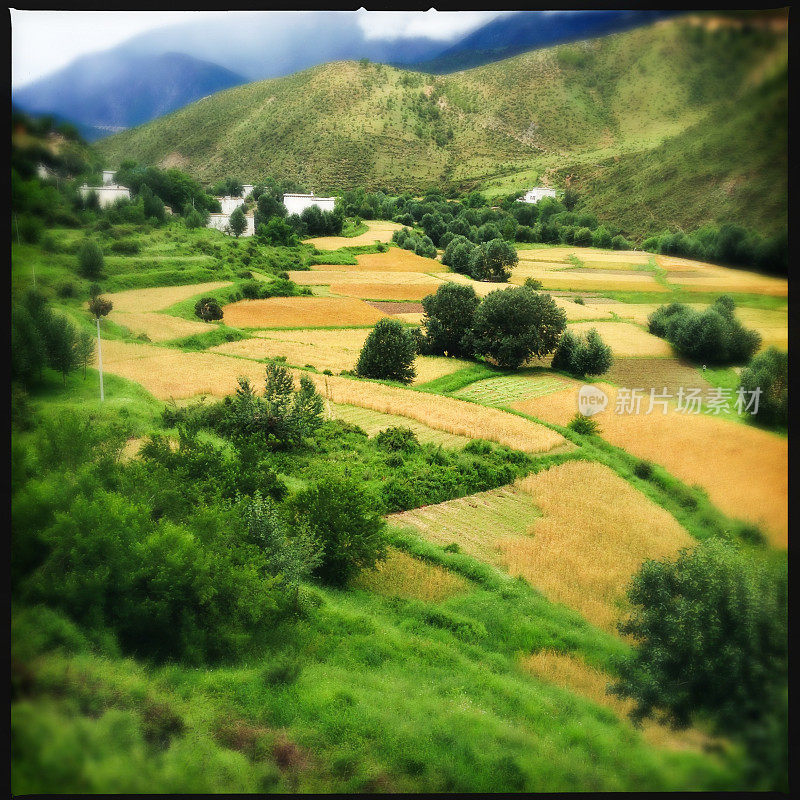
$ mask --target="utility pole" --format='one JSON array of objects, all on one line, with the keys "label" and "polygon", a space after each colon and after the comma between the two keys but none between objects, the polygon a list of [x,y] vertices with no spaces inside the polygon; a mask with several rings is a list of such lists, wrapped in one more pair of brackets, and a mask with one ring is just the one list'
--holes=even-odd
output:
[{"label": "utility pole", "polygon": [[101,341],[100,334],[99,316],[96,317],[98,345],[99,370],[100,384],[100,397],[102,403],[104,400],[104,388],[103,379],[102,358]]}]

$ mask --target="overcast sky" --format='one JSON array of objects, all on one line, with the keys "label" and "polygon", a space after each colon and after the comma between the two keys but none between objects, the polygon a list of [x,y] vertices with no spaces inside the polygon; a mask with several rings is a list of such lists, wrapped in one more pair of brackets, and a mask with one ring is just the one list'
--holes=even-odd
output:
[{"label": "overcast sky", "polygon": [[[177,11],[36,11],[11,9],[12,33],[12,86],[16,88],[63,67],[79,56],[107,49],[145,31],[198,19],[237,13],[221,11],[207,12]],[[479,11],[439,12],[432,9],[426,12],[379,12],[359,11],[359,23],[368,38],[395,38],[418,36],[447,41],[476,28],[500,13]]]}]

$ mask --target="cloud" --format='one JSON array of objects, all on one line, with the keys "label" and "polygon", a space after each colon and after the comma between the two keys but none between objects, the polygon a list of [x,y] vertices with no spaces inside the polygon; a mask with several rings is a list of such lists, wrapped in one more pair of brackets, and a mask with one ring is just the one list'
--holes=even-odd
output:
[{"label": "cloud", "polygon": [[452,41],[458,36],[466,34],[506,12],[472,11],[440,12],[432,8],[425,12],[415,11],[368,11],[361,7],[357,13],[359,25],[367,39],[390,39],[422,37],[440,41]]}]

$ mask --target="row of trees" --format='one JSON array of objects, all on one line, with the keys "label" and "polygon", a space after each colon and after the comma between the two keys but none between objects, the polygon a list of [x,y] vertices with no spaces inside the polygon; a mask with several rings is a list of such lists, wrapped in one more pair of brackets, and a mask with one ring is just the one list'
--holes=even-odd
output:
[{"label": "row of trees", "polygon": [[480,301],[472,287],[448,282],[422,301],[424,312],[422,331],[412,331],[395,320],[381,319],[366,340],[359,357],[356,373],[364,377],[411,382],[415,376],[414,359],[417,353],[465,358],[483,356],[508,369],[516,369],[533,357],[541,358],[555,351],[556,369],[563,369],[580,375],[601,374],[610,368],[611,352],[594,330],[583,340],[565,333],[566,315],[549,295],[536,292],[526,286],[493,291]]}]

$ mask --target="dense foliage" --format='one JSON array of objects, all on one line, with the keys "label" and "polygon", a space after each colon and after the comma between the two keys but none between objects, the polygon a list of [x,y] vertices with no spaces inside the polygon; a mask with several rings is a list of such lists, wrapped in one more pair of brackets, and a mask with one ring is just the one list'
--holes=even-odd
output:
[{"label": "dense foliage", "polygon": [[649,316],[648,325],[650,333],[666,339],[678,353],[698,362],[718,365],[747,363],[758,349],[761,343],[761,336],[757,331],[746,329],[734,315],[735,303],[730,295],[722,295],[708,308],[700,313],[681,303],[673,303],[660,307]]},{"label": "dense foliage", "polygon": [[473,287],[447,282],[438,288],[435,294],[426,296],[422,302],[424,313],[422,325],[425,334],[420,345],[426,354],[462,357],[471,357],[474,352],[472,333],[474,314],[480,302]]},{"label": "dense foliage", "polygon": [[596,329],[591,329],[583,335],[565,331],[560,338],[551,363],[551,368],[555,370],[563,370],[577,376],[594,375],[602,375],[610,369],[613,359],[611,348],[605,344]]},{"label": "dense foliage", "polygon": [[409,384],[415,377],[414,359],[417,352],[417,340],[411,331],[397,320],[382,318],[375,326],[365,341],[359,356],[356,367],[356,373],[361,376],[370,378],[392,380]]},{"label": "dense foliage", "polygon": [[775,426],[787,427],[789,420],[789,404],[788,353],[771,347],[755,356],[747,367],[741,371],[740,387],[751,396],[760,389],[758,411],[751,417],[756,421]]}]

